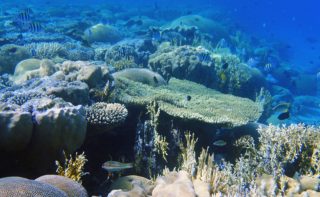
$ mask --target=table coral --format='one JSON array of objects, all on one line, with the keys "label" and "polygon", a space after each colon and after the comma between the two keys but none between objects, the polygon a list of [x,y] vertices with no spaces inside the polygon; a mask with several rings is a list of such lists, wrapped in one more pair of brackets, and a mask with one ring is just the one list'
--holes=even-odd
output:
[{"label": "table coral", "polygon": [[[150,86],[123,78],[119,78],[116,83],[115,94],[118,101],[127,105],[145,107],[153,101],[156,101],[161,111],[166,113],[175,118],[179,118],[187,120],[196,120],[207,123],[234,126],[243,125],[251,121],[255,121],[259,118],[261,113],[259,105],[251,100],[221,93],[204,87],[204,86],[185,80],[171,79],[168,85],[155,88]],[[190,101],[186,100],[186,95],[191,97]]]}]

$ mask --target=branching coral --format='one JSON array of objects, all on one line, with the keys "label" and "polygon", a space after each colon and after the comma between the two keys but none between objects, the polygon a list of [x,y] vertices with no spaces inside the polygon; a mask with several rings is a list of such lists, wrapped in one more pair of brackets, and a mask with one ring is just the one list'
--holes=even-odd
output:
[{"label": "branching coral", "polygon": [[124,122],[128,114],[128,112],[124,105],[123,105],[116,103],[107,103],[99,102],[87,108],[86,113],[87,120],[89,124],[93,125],[97,125],[104,126],[110,128],[112,128],[119,125],[119,124]]},{"label": "branching coral", "polygon": [[159,124],[159,120],[160,110],[155,101],[154,101],[149,105],[148,104],[147,109],[149,116],[150,114],[151,121],[151,125],[154,129],[154,141],[155,151],[162,156],[162,158],[166,161],[168,146],[169,145],[167,141],[165,136],[161,136],[158,132],[158,130],[157,128]]},{"label": "branching coral", "polygon": [[65,160],[63,164],[62,164],[58,161],[56,161],[57,170],[56,171],[58,175],[67,177],[71,179],[80,183],[81,183],[81,178],[86,174],[84,171],[84,166],[87,161],[86,157],[83,151],[82,155],[81,153],[79,156],[77,152],[73,158],[71,154],[68,158],[65,152],[63,152],[64,154]]},{"label": "branching coral", "polygon": [[30,52],[33,56],[41,59],[46,58],[53,58],[57,56],[66,56],[67,52],[67,50],[64,46],[57,42],[43,42],[41,43],[33,43],[25,45],[25,46]]}]

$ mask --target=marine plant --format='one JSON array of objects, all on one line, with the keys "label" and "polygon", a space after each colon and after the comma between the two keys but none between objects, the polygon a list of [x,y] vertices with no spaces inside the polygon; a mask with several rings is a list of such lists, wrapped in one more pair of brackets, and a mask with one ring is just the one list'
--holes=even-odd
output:
[{"label": "marine plant", "polygon": [[74,158],[70,153],[69,158],[63,150],[64,158],[64,163],[62,164],[58,161],[55,162],[57,167],[57,169],[56,171],[58,175],[67,177],[71,179],[80,183],[82,182],[81,179],[83,176],[87,174],[88,173],[84,172],[84,166],[88,160],[87,160],[84,152],[80,154],[79,154],[76,152],[74,156]]},{"label": "marine plant", "polygon": [[155,101],[153,101],[148,105],[147,106],[147,112],[150,116],[151,120],[151,125],[154,129],[154,147],[156,152],[160,155],[161,155],[164,160],[167,161],[166,157],[167,157],[168,154],[167,151],[169,147],[167,146],[169,145],[166,139],[166,137],[159,134],[158,129],[159,121],[160,109]]}]

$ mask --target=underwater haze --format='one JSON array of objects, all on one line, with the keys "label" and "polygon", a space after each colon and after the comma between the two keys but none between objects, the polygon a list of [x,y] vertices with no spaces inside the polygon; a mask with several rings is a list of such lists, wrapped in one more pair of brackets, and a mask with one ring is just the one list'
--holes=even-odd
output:
[{"label": "underwater haze", "polygon": [[319,14],[320,2],[316,0],[295,1],[283,0],[116,0],[0,0],[0,197],[46,197],[50,196],[59,197],[122,197],[151,197],[278,196],[320,196],[320,25]]}]

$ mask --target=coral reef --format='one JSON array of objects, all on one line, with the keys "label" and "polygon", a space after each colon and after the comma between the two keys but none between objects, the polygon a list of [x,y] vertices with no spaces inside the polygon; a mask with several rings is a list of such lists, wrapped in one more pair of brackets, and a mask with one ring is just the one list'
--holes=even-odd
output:
[{"label": "coral reef", "polygon": [[12,74],[17,63],[25,59],[30,58],[30,54],[26,48],[21,46],[11,44],[7,44],[0,47],[0,74],[8,73]]},{"label": "coral reef", "polygon": [[167,80],[171,77],[190,80],[221,91],[227,93],[247,97],[254,99],[255,95],[264,85],[265,81],[260,71],[254,68],[251,68],[245,64],[241,63],[237,56],[229,54],[225,54],[213,53],[206,49],[200,46],[199,47],[185,46],[175,47],[169,46],[167,47],[160,47],[155,53],[150,56],[149,65],[151,69],[161,74]]},{"label": "coral reef", "polygon": [[140,66],[145,67],[147,66],[148,62],[149,56],[156,51],[156,47],[154,43],[153,44],[150,40],[144,39],[128,39],[121,41],[110,47],[106,48],[105,52],[105,56],[104,58],[107,64],[112,66],[117,70],[121,70],[125,68],[136,67]]},{"label": "coral reef", "polygon": [[56,69],[56,68],[51,60],[46,59],[42,60],[36,59],[27,59],[20,62],[16,65],[15,70],[13,76],[13,80],[15,84],[20,84],[24,82],[33,78],[48,76],[49,76],[55,73]]},{"label": "coral reef", "polygon": [[37,178],[35,181],[46,183],[53,186],[54,187],[58,188],[66,193],[68,197],[88,197],[87,191],[85,189],[82,185],[77,182],[73,180],[63,176],[53,175],[45,175]]},{"label": "coral reef", "polygon": [[121,124],[125,121],[128,114],[128,112],[124,105],[123,105],[116,103],[107,103],[97,102],[91,106],[86,108],[86,115],[89,126],[92,126],[96,129],[90,129],[92,135],[92,132],[96,133],[100,133],[108,131]]},{"label": "coral reef", "polygon": [[[156,101],[160,110],[175,118],[181,118],[185,120],[196,120],[203,122],[214,124],[227,125],[231,127],[245,124],[251,121],[257,120],[260,116],[260,109],[257,103],[252,102],[248,99],[241,98],[230,95],[226,95],[216,91],[204,87],[198,84],[184,80],[180,80],[172,78],[166,86],[160,86],[156,88],[140,83],[123,78],[119,78],[116,82],[115,94],[116,100],[127,105],[139,106],[141,107],[146,106],[153,101]],[[186,100],[186,96],[191,96],[191,100]]]},{"label": "coral reef", "polygon": [[99,23],[85,30],[84,35],[84,39],[91,43],[96,42],[109,42],[114,43],[120,40],[121,40],[121,33],[114,27],[110,25],[106,25]]},{"label": "coral reef", "polygon": [[58,42],[33,42],[35,43],[31,43],[24,46],[25,47],[29,50],[30,54],[34,54],[32,55],[36,58],[43,59],[48,58],[46,59],[51,59],[57,57],[66,57],[68,52],[66,47]]},{"label": "coral reef", "polygon": [[22,150],[27,147],[28,143],[29,144],[32,137],[33,127],[32,117],[30,113],[26,112],[12,111],[4,111],[0,110],[0,150],[11,151],[17,151]]},{"label": "coral reef", "polygon": [[23,178],[19,177],[7,177],[5,178],[1,178],[0,181],[0,196],[21,196],[21,193],[22,194],[27,197],[39,196],[56,197],[69,197],[66,193],[59,189],[48,184],[36,181]]}]

